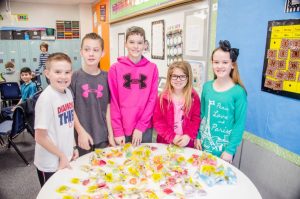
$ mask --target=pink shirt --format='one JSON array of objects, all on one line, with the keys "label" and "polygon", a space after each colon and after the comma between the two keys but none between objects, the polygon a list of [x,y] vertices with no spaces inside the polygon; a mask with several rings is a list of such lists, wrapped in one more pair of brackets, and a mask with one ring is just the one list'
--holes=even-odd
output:
[{"label": "pink shirt", "polygon": [[183,133],[182,127],[183,119],[183,113],[184,115],[183,111],[184,105],[182,101],[177,101],[173,100],[174,108],[174,132],[179,135],[182,135]]}]

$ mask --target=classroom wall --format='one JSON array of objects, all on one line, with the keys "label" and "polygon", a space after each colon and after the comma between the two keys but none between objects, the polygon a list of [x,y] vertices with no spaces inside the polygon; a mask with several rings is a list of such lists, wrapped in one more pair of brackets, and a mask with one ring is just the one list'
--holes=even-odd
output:
[{"label": "classroom wall", "polygon": [[[217,37],[216,41],[223,39],[231,40],[232,46],[240,49],[240,55],[238,60],[241,77],[245,84],[248,94],[248,110],[246,126],[246,130],[260,137],[275,143],[284,148],[296,154],[300,155],[300,147],[299,143],[300,137],[300,113],[300,104],[299,100],[272,94],[261,91],[262,72],[265,52],[268,21],[274,20],[300,18],[300,13],[284,13],[285,3],[283,0],[275,2],[271,0],[257,1],[248,1],[246,6],[243,1],[235,0],[221,0],[219,3],[217,25]],[[270,9],[270,4],[273,7]]]},{"label": "classroom wall", "polygon": [[90,4],[66,5],[62,4],[61,5],[51,4],[34,3],[14,2],[10,2],[11,6],[11,14],[28,14],[29,21],[18,21],[9,19],[6,15],[5,8],[5,2],[0,2],[0,13],[4,16],[4,20],[0,22],[0,26],[30,27],[39,27],[56,28],[56,20],[69,20],[80,21],[80,32],[82,37],[87,33],[92,31],[92,5]]},{"label": "classroom wall", "polygon": [[[93,20],[93,32],[94,32],[98,33],[103,39],[104,41],[104,53],[100,61],[100,66],[101,70],[108,71],[110,67],[110,39],[110,32],[109,13],[109,0],[98,0],[100,1],[94,4],[92,9],[94,17],[95,17]],[[105,21],[101,21],[100,18],[100,6],[106,6],[105,13]]]},{"label": "classroom wall", "polygon": [[[164,20],[165,22],[165,35],[168,27],[179,24],[183,30],[184,18],[184,12],[205,8],[208,8],[209,6],[207,1],[202,1],[191,4],[178,6],[178,7],[168,9],[151,14],[134,18],[126,21],[114,24],[111,24],[110,31],[110,51],[111,55],[110,58],[111,64],[117,61],[118,53],[118,33],[126,33],[126,29],[132,26],[139,26],[144,28],[146,34],[146,38],[150,44],[150,50],[151,48],[151,24],[153,21]],[[159,72],[159,76],[166,77],[168,67],[167,66],[166,51],[167,49],[165,41],[165,60],[157,59],[151,59],[151,53],[144,54],[148,59],[157,64]],[[128,53],[125,51],[125,55]]]},{"label": "classroom wall", "polygon": [[248,111],[247,115],[246,130],[251,133],[245,134],[243,143],[235,159],[234,164],[250,178],[256,186],[264,199],[300,199],[300,171],[299,162],[300,146],[299,142],[300,138],[300,127],[299,123],[300,119],[300,101],[294,99],[263,92],[261,90],[262,75],[267,33],[268,21],[273,20],[300,18],[300,13],[284,13],[285,0],[277,1],[268,0],[260,1],[247,1],[246,5],[244,1],[234,0],[218,0],[218,13],[217,22],[216,41],[227,39],[231,42],[232,46],[240,49],[240,54],[238,61],[241,77],[245,84],[248,94]]}]

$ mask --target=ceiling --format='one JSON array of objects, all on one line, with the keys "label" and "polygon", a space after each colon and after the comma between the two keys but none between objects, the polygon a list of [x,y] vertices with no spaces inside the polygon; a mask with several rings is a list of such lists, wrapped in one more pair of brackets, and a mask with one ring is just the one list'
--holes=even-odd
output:
[{"label": "ceiling", "polygon": [[71,5],[87,3],[93,3],[97,1],[100,1],[98,0],[6,0],[12,2],[16,2],[33,3],[39,3],[56,4],[66,4]]}]

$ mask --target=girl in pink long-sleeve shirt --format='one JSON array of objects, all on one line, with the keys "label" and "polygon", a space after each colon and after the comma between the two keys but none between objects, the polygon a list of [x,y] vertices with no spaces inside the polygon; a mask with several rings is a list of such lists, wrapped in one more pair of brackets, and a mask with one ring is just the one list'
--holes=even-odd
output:
[{"label": "girl in pink long-sleeve shirt", "polygon": [[118,145],[122,145],[126,142],[131,142],[135,146],[139,145],[142,142],[152,142],[152,118],[157,96],[158,88],[158,70],[156,65],[145,58],[142,54],[145,48],[145,33],[142,28],[133,26],[126,31],[126,41],[125,45],[128,51],[127,57],[119,57],[118,62],[112,65],[108,74],[108,79],[111,97],[110,109],[111,113],[111,122],[115,140]]},{"label": "girl in pink long-sleeve shirt", "polygon": [[181,62],[174,62],[169,67],[167,77],[166,86],[163,92],[158,97],[153,117],[153,123],[154,127],[157,132],[157,143],[172,143],[181,147],[193,147],[196,138],[200,123],[200,100],[198,94],[192,89],[192,73],[190,63],[183,61]]}]

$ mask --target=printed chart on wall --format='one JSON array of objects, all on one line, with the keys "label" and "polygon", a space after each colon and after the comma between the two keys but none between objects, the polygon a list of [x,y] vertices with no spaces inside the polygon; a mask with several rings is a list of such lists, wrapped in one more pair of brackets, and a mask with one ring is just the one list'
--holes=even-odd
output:
[{"label": "printed chart on wall", "polygon": [[263,72],[262,81],[262,90],[271,93],[289,97],[293,98],[300,99],[300,19],[292,19],[288,20],[283,20],[269,21],[268,26],[267,38],[265,56]]}]

